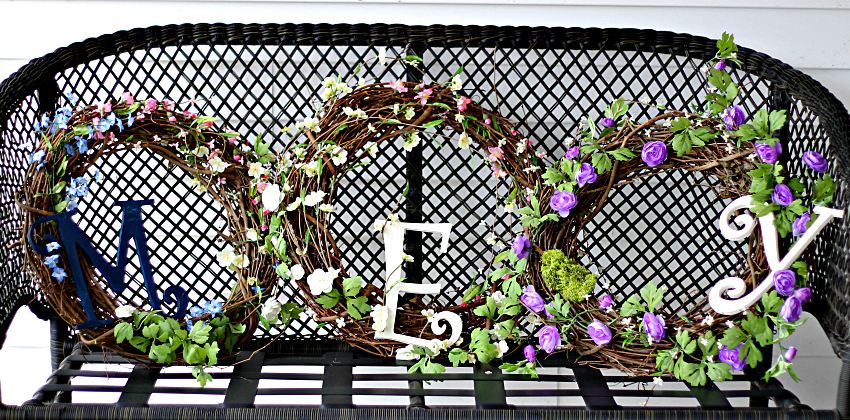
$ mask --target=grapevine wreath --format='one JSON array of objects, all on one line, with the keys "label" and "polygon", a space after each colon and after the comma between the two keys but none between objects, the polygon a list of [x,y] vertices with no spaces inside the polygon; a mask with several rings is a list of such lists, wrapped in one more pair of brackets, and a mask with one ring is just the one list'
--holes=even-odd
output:
[{"label": "grapevine wreath", "polygon": [[[748,211],[760,218],[770,214],[779,236],[810,243],[818,206],[830,205],[834,189],[826,158],[813,151],[803,153],[807,173],[790,173],[778,161],[783,151],[774,133],[785,125],[785,111],[758,110],[750,116],[735,102],[742,88],[733,82],[726,68],[740,63],[732,37],[724,34],[715,57],[702,67],[707,83],[704,108],[677,111],[645,101],[614,100],[599,117],[581,122],[576,137],[564,140],[569,151],[561,158],[538,151],[521,126],[472,100],[462,89],[461,70],[443,83],[376,82],[354,81],[360,65],[348,81],[341,76],[325,78],[314,116],[299,122],[285,149],[276,152],[260,138],[247,143],[234,134],[213,132],[214,119],[175,112],[168,102],[135,102],[128,95],[113,103],[57,112],[30,160],[27,183],[20,200],[28,228],[39,216],[67,210],[79,194],[80,178],[102,155],[134,147],[147,148],[188,171],[196,189],[209,194],[227,210],[229,227],[220,234],[234,246],[216,256],[221,264],[239,273],[239,283],[222,309],[195,306],[184,320],[156,319],[186,329],[185,348],[205,344],[190,341],[199,320],[243,337],[261,323],[286,322],[301,312],[337,330],[336,337],[366,351],[383,356],[415,361],[409,371],[442,372],[445,366],[490,361],[521,349],[520,362],[503,362],[502,368],[535,376],[540,357],[573,350],[579,355],[578,362],[598,368],[616,368],[632,375],[672,376],[695,385],[732,378],[731,372],[763,360],[759,348],[780,341],[801,325],[801,306],[812,294],[806,286],[806,263],[797,260],[790,269],[772,270],[761,230],[749,236],[748,255],[736,274],[750,289],[767,276],[774,288],[745,310],[723,315],[714,311],[706,298],[695,301],[682,312],[671,313],[662,303],[665,290],[650,283],[632,296],[595,295],[598,274],[581,264],[584,254],[576,240],[580,231],[600,211],[613,188],[669,171],[700,172],[715,195],[726,200],[750,197]],[[395,283],[382,290],[342,266],[342,255],[330,231],[339,180],[380,152],[382,143],[397,141],[408,151],[441,132],[457,133],[451,143],[486,161],[494,177],[502,179],[512,192],[501,199],[506,210],[519,214],[519,225],[488,237],[490,244],[511,246],[491,260],[485,280],[472,285],[461,301],[444,307],[413,298],[394,308],[385,300]],[[85,342],[93,342],[133,358],[198,365],[198,359],[163,359],[152,349],[159,336],[148,337],[150,349],[138,345],[147,335],[141,322],[126,322],[156,315],[134,307],[131,313],[119,313],[121,303],[89,266],[85,276],[101,314],[120,323],[79,332]],[[75,290],[55,275],[64,263],[30,253],[27,264],[46,296],[69,323],[81,320]],[[458,339],[447,339],[438,314],[454,313],[463,326]],[[792,346],[776,361],[765,377],[789,371],[796,350]],[[388,332],[428,339],[428,346],[415,346],[377,337]],[[642,123],[628,117],[630,107],[656,107],[658,115]],[[304,305],[277,297],[281,283],[296,286]],[[375,231],[382,232],[399,221],[393,209],[388,216],[376,215]],[[53,232],[47,225],[37,225],[37,238]],[[401,60],[416,67],[423,59],[409,55]],[[93,151],[86,154],[72,154],[75,143]],[[383,50],[376,60],[387,64]]]}]

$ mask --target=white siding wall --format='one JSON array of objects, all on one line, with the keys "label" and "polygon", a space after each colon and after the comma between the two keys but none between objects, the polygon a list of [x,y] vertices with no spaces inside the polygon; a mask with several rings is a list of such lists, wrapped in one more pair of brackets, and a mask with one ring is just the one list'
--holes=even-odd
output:
[{"label": "white siding wall", "polygon": [[[0,0],[0,81],[31,59],[41,56],[69,43],[120,30],[155,25],[204,22],[254,22],[367,23],[516,25],[531,26],[628,27],[675,31],[716,38],[724,31],[734,33],[739,44],[769,54],[811,75],[821,82],[846,104],[850,103],[850,46],[846,24],[850,17],[850,2],[837,0],[757,0],[746,2],[738,0],[717,0],[697,3],[685,0],[460,0],[361,0],[293,1],[271,0],[239,1],[66,1]],[[19,404],[29,398],[49,373],[47,325],[22,308],[12,326],[9,337],[0,353],[0,380],[4,404]],[[822,331],[812,319],[788,344],[796,344],[800,351],[795,364],[804,384],[789,386],[807,403],[817,408],[833,408],[840,361],[834,356]]]}]

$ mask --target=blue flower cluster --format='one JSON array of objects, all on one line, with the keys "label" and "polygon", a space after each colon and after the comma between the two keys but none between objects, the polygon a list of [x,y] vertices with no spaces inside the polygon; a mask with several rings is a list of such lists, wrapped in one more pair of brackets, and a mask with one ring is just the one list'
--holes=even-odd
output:
[{"label": "blue flower cluster", "polygon": [[[82,177],[72,178],[71,181],[66,190],[65,200],[69,200],[65,210],[71,211],[77,209],[79,203],[79,199],[86,197],[89,193],[89,180],[81,176]],[[95,172],[92,178],[92,184],[96,184],[103,181],[103,176],[99,169],[95,169]]]},{"label": "blue flower cluster", "polygon": [[[52,277],[56,278],[60,283],[68,276],[64,269],[58,266],[59,258],[59,254],[54,254],[45,258],[44,262],[47,266],[53,270]],[[52,252],[62,247],[58,242],[52,242],[47,244],[47,248],[48,252]]]},{"label": "blue flower cluster", "polygon": [[222,312],[223,303],[219,300],[202,301],[200,306],[195,305],[190,308],[188,314],[186,314],[185,318],[187,325],[187,330],[191,331],[193,327],[193,323],[192,318],[198,318],[207,314],[209,314],[213,317]]}]

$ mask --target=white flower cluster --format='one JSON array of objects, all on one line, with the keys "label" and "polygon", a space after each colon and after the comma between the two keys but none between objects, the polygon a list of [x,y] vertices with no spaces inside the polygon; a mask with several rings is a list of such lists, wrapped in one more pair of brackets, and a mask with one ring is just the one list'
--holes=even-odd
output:
[{"label": "white flower cluster", "polygon": [[380,332],[384,331],[387,326],[387,322],[389,313],[387,308],[381,304],[377,304],[372,307],[370,314],[372,318],[372,327],[375,331]]},{"label": "white flower cluster", "polygon": [[241,254],[237,254],[232,247],[229,247],[217,254],[217,261],[221,266],[230,268],[235,270],[236,269],[246,268],[250,264],[249,258],[245,255]]},{"label": "white flower cluster", "polygon": [[340,271],[336,269],[330,268],[327,272],[322,268],[317,269],[307,277],[307,284],[310,289],[310,293],[317,296],[322,294],[331,292],[334,279],[338,277]]}]

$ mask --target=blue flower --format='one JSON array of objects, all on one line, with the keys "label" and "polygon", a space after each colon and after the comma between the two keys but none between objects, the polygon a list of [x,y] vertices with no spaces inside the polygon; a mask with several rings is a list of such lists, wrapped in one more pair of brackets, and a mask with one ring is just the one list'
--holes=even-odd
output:
[{"label": "blue flower", "polygon": [[88,147],[87,140],[81,137],[77,136],[75,138],[77,141],[77,147],[79,150],[80,154],[86,153],[89,149]]},{"label": "blue flower", "polygon": [[189,314],[188,313],[185,317],[187,331],[191,331],[193,327],[193,323]]},{"label": "blue flower", "polygon": [[204,306],[205,311],[209,313],[214,316],[220,313],[221,313],[222,309],[222,304],[223,303],[218,300],[209,300]]},{"label": "blue flower", "polygon": [[19,150],[23,150],[27,151],[32,152],[33,148],[33,143],[32,141],[28,141],[17,146],[18,151]]},{"label": "blue flower", "polygon": [[47,257],[46,257],[44,262],[48,267],[52,268],[56,268],[57,262],[58,264],[59,255],[52,255]]},{"label": "blue flower", "polygon": [[57,242],[54,241],[47,244],[46,249],[47,247],[48,252],[51,252],[60,248],[61,248],[61,245]]},{"label": "blue flower", "polygon": [[127,120],[127,127],[131,127],[133,124],[135,119],[133,114],[131,111],[128,115]]},{"label": "blue flower", "polygon": [[28,160],[28,164],[32,164],[38,162],[40,162],[45,157],[46,153],[44,150],[37,150],[29,156]]},{"label": "blue flower", "polygon": [[37,165],[36,169],[37,171],[41,171],[46,163],[46,161],[43,161]]},{"label": "blue flower", "polygon": [[[120,118],[116,118],[115,122],[116,124],[119,128],[119,132],[121,132],[124,130],[124,126],[122,121]],[[115,113],[111,114],[114,115],[114,114]]]},{"label": "blue flower", "polygon": [[200,307],[196,305],[192,306],[189,310],[189,312],[192,318],[197,318],[204,315],[204,310]]},{"label": "blue flower", "polygon": [[88,181],[83,177],[78,177],[73,179],[72,179],[69,187],[69,191],[74,191],[74,195],[78,197],[86,197],[89,193]]},{"label": "blue flower", "polygon": [[49,127],[50,125],[50,120],[49,115],[46,113],[42,115],[39,126],[41,129],[45,129]]},{"label": "blue flower", "polygon": [[56,110],[57,115],[64,115],[70,117],[72,114],[72,110],[67,106],[65,106],[60,108]]},{"label": "blue flower", "polygon": [[79,100],[79,97],[72,92],[67,92],[65,93],[64,94],[65,98],[70,102],[72,106],[76,105]]},{"label": "blue flower", "polygon": [[57,129],[68,129],[67,122],[69,119],[69,117],[63,114],[57,114],[54,118],[53,122],[53,126],[51,128],[51,134],[55,133]]},{"label": "blue flower", "polygon": [[68,156],[74,156],[76,152],[73,146],[68,144],[65,144],[64,147]]},{"label": "blue flower", "polygon": [[103,174],[99,169],[95,168],[93,178],[93,183],[97,184],[102,182],[104,178]]},{"label": "blue flower", "polygon": [[76,200],[70,200],[66,207],[67,212],[68,211],[72,211],[78,208],[78,204]]},{"label": "blue flower", "polygon": [[52,276],[58,280],[60,282],[62,282],[67,276],[66,272],[62,268],[58,267],[54,267]]}]

